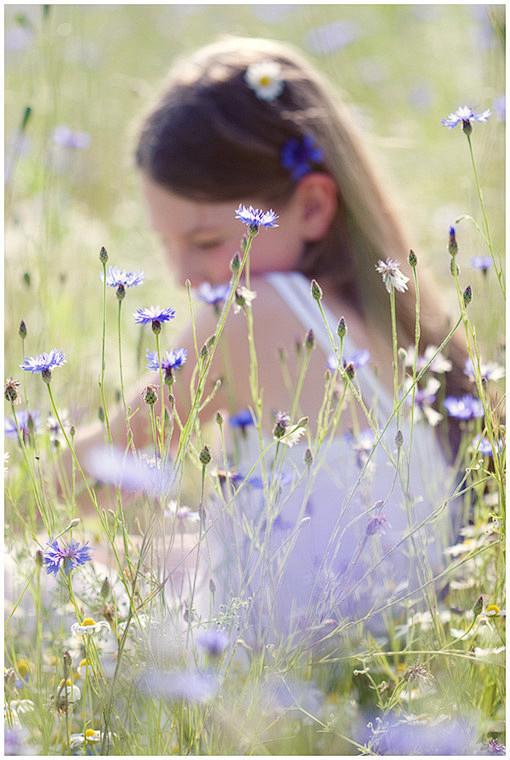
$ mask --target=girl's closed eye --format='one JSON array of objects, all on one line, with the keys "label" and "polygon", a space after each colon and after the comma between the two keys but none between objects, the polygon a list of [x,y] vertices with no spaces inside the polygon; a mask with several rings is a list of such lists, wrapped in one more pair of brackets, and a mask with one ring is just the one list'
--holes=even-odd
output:
[{"label": "girl's closed eye", "polygon": [[207,239],[195,241],[192,242],[193,247],[203,250],[208,250],[216,248],[221,246],[225,242],[226,242],[224,238],[216,238],[212,239]]}]

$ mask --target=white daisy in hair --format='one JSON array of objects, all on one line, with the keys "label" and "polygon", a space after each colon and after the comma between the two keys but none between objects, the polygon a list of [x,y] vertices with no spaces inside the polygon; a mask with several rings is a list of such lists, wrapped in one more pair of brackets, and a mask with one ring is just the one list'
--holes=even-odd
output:
[{"label": "white daisy in hair", "polygon": [[281,65],[275,61],[269,60],[251,64],[247,67],[245,78],[248,85],[255,93],[259,99],[271,101],[278,97],[283,90],[284,82],[281,76],[282,70]]}]

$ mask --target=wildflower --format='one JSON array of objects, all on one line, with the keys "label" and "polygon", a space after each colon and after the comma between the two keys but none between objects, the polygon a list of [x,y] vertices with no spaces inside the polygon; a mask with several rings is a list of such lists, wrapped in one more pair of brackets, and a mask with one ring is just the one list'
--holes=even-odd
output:
[{"label": "wildflower", "polygon": [[12,378],[8,378],[5,384],[4,389],[4,396],[6,400],[13,404],[19,404],[20,400],[18,392],[18,389],[20,385],[19,381]]},{"label": "wildflower", "polygon": [[[417,422],[424,417],[430,426],[436,426],[442,418],[441,414],[432,407],[436,400],[436,394],[440,387],[439,379],[430,377],[423,388],[416,388],[414,395],[415,414],[414,417]],[[413,401],[412,395],[410,392],[406,397],[406,404],[411,405]],[[410,386],[413,380],[409,377],[406,377],[405,385],[406,391]]]},{"label": "wildflower", "polygon": [[272,209],[265,212],[258,209],[254,209],[251,205],[247,209],[244,205],[240,205],[235,213],[235,218],[248,225],[248,231],[255,235],[258,231],[260,226],[267,228],[278,227],[277,223],[278,217]]},{"label": "wildflower", "polygon": [[[423,355],[418,355],[416,359],[416,369],[419,374],[428,364],[428,370],[437,374],[442,374],[451,370],[452,366],[451,361],[447,359],[440,353],[435,345],[430,345],[425,348]],[[415,353],[415,346],[410,346],[406,353],[405,366],[410,367],[414,367]]]},{"label": "wildflower", "polygon": [[319,164],[322,160],[324,155],[323,150],[314,145],[314,139],[312,135],[305,135],[301,141],[294,138],[290,138],[286,141],[281,150],[280,157],[282,166],[290,171],[292,179],[297,181],[307,174],[312,171],[312,164]]},{"label": "wildflower", "polygon": [[449,416],[459,419],[465,420],[482,417],[484,414],[483,406],[480,400],[468,394],[466,394],[459,398],[451,396],[446,397],[443,402],[443,405]]},{"label": "wildflower", "polygon": [[53,574],[56,576],[62,563],[65,574],[68,575],[70,570],[92,560],[90,553],[93,549],[89,547],[87,542],[82,546],[77,542],[73,540],[61,549],[57,540],[50,539],[49,543],[43,553],[44,561],[47,574]]},{"label": "wildflower", "polygon": [[450,226],[449,231],[449,237],[448,250],[453,259],[458,251],[458,244],[456,240],[456,234],[454,226]]},{"label": "wildflower", "polygon": [[212,305],[218,314],[222,305],[226,301],[230,288],[229,284],[219,285],[214,285],[214,286],[207,282],[201,284],[198,290],[198,297],[206,303]]},{"label": "wildflower", "polygon": [[351,434],[347,434],[346,437],[349,442],[351,447],[355,453],[356,458],[356,462],[359,468],[364,467],[373,448],[375,437],[374,431],[368,428],[360,432],[361,433],[354,439]]},{"label": "wildflower", "polygon": [[89,454],[87,464],[89,470],[101,483],[109,483],[128,491],[142,491],[155,494],[164,494],[172,484],[173,472],[170,467],[162,467],[159,459],[148,459],[143,456],[136,456],[118,449],[99,447],[92,450]]},{"label": "wildflower", "polygon": [[175,521],[176,527],[179,533],[193,532],[196,525],[200,522],[200,518],[199,514],[188,506],[184,506],[178,507],[177,502],[172,500],[168,504],[165,513],[165,517],[170,517]]},{"label": "wildflower", "polygon": [[91,667],[91,662],[89,659],[85,658],[83,659],[82,659],[77,667],[77,676],[80,678],[84,676],[87,670],[87,669]]},{"label": "wildflower", "polygon": [[66,362],[64,353],[59,351],[55,347],[49,354],[43,353],[35,357],[25,358],[25,363],[19,366],[24,370],[32,372],[32,374],[37,373],[41,373],[42,378],[46,383],[50,383],[51,379],[51,371],[55,368],[62,365]]},{"label": "wildflower", "polygon": [[81,692],[78,686],[73,685],[70,679],[62,679],[59,684],[57,692],[57,707],[62,708],[77,701],[81,698]]},{"label": "wildflower", "polygon": [[[291,447],[296,444],[305,432],[304,428],[309,418],[304,418],[298,421],[295,426],[290,426],[290,417],[287,413],[277,412],[275,415],[275,426],[273,429],[273,435],[274,439],[282,442]],[[294,427],[293,431],[288,429]]]},{"label": "wildflower", "polygon": [[74,635],[80,634],[81,635],[93,635],[99,631],[104,628],[108,629],[110,627],[106,621],[101,621],[97,622],[92,618],[85,618],[82,623],[75,623],[71,626],[71,630]]},{"label": "wildflower", "polygon": [[470,258],[470,262],[472,267],[480,270],[486,275],[487,270],[493,266],[493,261],[491,256],[478,256]]},{"label": "wildflower", "polygon": [[21,339],[22,339],[26,338],[27,334],[27,329],[26,324],[23,319],[21,319],[18,331],[18,333]]},{"label": "wildflower", "polygon": [[139,688],[152,696],[157,696],[177,701],[183,700],[200,703],[210,701],[217,693],[219,686],[217,678],[209,673],[205,674],[195,671],[152,671],[145,674],[139,682]]},{"label": "wildflower", "polygon": [[220,657],[226,649],[229,643],[229,637],[224,631],[216,629],[210,629],[199,633],[196,640],[198,645],[205,650],[208,655],[212,657]]},{"label": "wildflower", "polygon": [[70,743],[69,745],[70,749],[75,749],[87,743],[91,743],[96,744],[101,741],[101,732],[97,730],[92,729],[88,729],[83,733],[71,734],[70,739]]},{"label": "wildflower", "polygon": [[[478,453],[484,456],[491,457],[493,456],[493,449],[492,445],[490,441],[487,437],[482,435],[477,435],[473,440],[471,445],[474,450]],[[503,442],[500,438],[496,443],[496,447],[501,453],[503,446]]]},{"label": "wildflower", "polygon": [[322,300],[323,294],[321,287],[315,279],[313,279],[311,283],[311,294],[314,299],[318,302]]},{"label": "wildflower", "polygon": [[[505,369],[492,360],[485,364],[481,360],[478,364],[478,369],[482,380],[486,382],[493,381],[497,381],[501,379],[505,376]],[[475,381],[475,374],[471,360],[469,358],[465,360],[464,372],[471,380]]]},{"label": "wildflower", "polygon": [[483,598],[481,595],[477,600],[473,606],[473,612],[475,619],[479,616],[483,609]]},{"label": "wildflower", "polygon": [[229,418],[229,423],[231,427],[240,429],[242,434],[245,435],[247,427],[255,424],[255,420],[252,413],[250,409],[244,409]]},{"label": "wildflower", "polygon": [[158,399],[157,391],[159,387],[153,384],[148,384],[140,394],[146,403],[150,406],[152,406],[157,403]]},{"label": "wildflower", "polygon": [[330,53],[355,41],[361,35],[361,30],[357,24],[347,20],[338,20],[310,30],[305,36],[305,42],[308,48],[316,55],[322,55]]},{"label": "wildflower", "polygon": [[425,684],[431,684],[434,680],[433,676],[424,664],[419,664],[417,660],[413,666],[409,667],[405,673],[403,677],[405,681],[410,682],[414,680],[421,682]]},{"label": "wildflower", "polygon": [[448,118],[443,118],[441,121],[442,124],[450,129],[455,128],[458,124],[462,124],[462,127],[465,134],[469,135],[472,131],[472,122],[475,121],[482,123],[486,122],[492,114],[491,110],[487,109],[480,114],[475,114],[473,110],[468,106],[459,107],[456,112],[449,114]]},{"label": "wildflower", "polygon": [[161,331],[161,324],[174,318],[175,314],[175,310],[171,308],[162,309],[158,306],[156,307],[152,307],[145,309],[140,307],[133,315],[135,319],[135,323],[144,325],[151,324],[153,332],[157,334]]},{"label": "wildflower", "polygon": [[490,739],[485,746],[486,749],[485,754],[489,754],[504,755],[506,754],[506,749],[505,745],[501,744],[494,739]]},{"label": "wildflower", "polygon": [[463,300],[465,308],[472,300],[472,289],[470,285],[469,286],[468,284],[463,293]]},{"label": "wildflower", "polygon": [[385,533],[385,527],[388,523],[387,517],[380,512],[378,512],[371,518],[367,526],[366,531],[366,535],[374,535],[377,533],[384,535]]},{"label": "wildflower", "polygon": [[173,371],[181,367],[186,361],[187,355],[187,351],[184,347],[183,349],[171,350],[165,352],[160,365],[157,352],[147,349],[147,369],[159,370],[160,366],[165,372],[165,383],[169,385],[173,384]]},{"label": "wildflower", "polygon": [[256,296],[256,292],[250,290],[244,286],[240,286],[236,289],[235,296],[235,301],[233,305],[233,313],[239,313],[240,309],[245,310],[246,306],[250,305]]},{"label": "wildflower", "polygon": [[78,150],[87,149],[91,143],[91,138],[89,134],[84,132],[76,131],[71,130],[68,126],[60,125],[53,130],[52,138],[54,143],[60,147]]},{"label": "wildflower", "polygon": [[347,327],[346,322],[344,317],[342,316],[339,320],[337,327],[337,334],[341,339],[346,336],[347,331]]},{"label": "wildflower", "polygon": [[277,98],[283,90],[284,86],[284,82],[281,75],[282,71],[281,65],[275,61],[268,60],[250,64],[247,68],[245,75],[245,80],[249,88],[253,90],[259,99],[267,101],[271,101]]},{"label": "wildflower", "polygon": [[[128,272],[124,269],[121,270],[117,267],[112,267],[110,266],[106,274],[106,284],[110,287],[117,288],[116,296],[121,301],[125,295],[125,289],[129,287],[135,287],[141,284],[144,280],[145,276],[143,271],[136,273],[133,271]],[[102,271],[100,274],[102,280],[104,281],[104,274]]]},{"label": "wildflower", "polygon": [[382,276],[382,278],[388,292],[391,293],[393,288],[401,293],[407,290],[407,282],[410,280],[400,272],[399,266],[398,262],[393,261],[387,257],[386,262],[379,260],[376,269]]},{"label": "wildflower", "polygon": [[35,705],[33,701],[29,699],[22,699],[20,700],[11,700],[9,704],[10,708],[14,714],[19,715],[24,713],[34,711]]},{"label": "wildflower", "polygon": [[[25,443],[30,439],[30,436],[38,434],[40,430],[38,421],[39,413],[37,410],[30,411],[26,410],[21,410],[16,416],[19,429]],[[18,439],[18,430],[16,426],[16,422],[12,416],[4,420],[4,429],[5,435],[9,438],[14,439]]]},{"label": "wildflower", "polygon": [[[370,359],[370,352],[366,349],[361,349],[354,352],[354,354],[349,358],[342,359],[342,364],[345,369],[348,364],[352,364],[355,370],[367,364]],[[339,363],[336,354],[332,353],[327,357],[327,368],[334,372],[337,368]]]},{"label": "wildflower", "polygon": [[496,605],[492,604],[494,605],[488,605],[486,608],[485,614],[491,616],[497,616],[500,612],[500,608]]},{"label": "wildflower", "polygon": [[103,246],[102,246],[99,253],[99,259],[102,264],[106,264],[108,260],[108,253],[105,247]]},{"label": "wildflower", "polygon": [[[46,428],[50,435],[50,442],[56,447],[62,445],[65,440],[63,436],[62,429],[57,418],[50,414],[49,413],[46,423]],[[69,429],[71,426],[68,417],[68,413],[65,409],[60,412],[60,419],[63,427]]]}]

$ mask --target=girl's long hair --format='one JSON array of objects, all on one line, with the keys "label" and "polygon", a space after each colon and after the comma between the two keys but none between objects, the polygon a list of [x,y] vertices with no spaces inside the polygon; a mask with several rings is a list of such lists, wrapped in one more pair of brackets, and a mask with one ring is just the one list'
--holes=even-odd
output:
[{"label": "girl's long hair", "polygon": [[[321,161],[313,166],[314,171],[327,172],[336,182],[338,201],[336,214],[326,237],[306,245],[299,268],[307,276],[333,283],[340,298],[357,307],[372,328],[389,337],[389,299],[376,268],[378,259],[398,261],[404,273],[409,274],[409,247],[382,182],[378,178],[349,114],[331,87],[301,54],[288,45],[265,39],[228,37],[205,47],[174,65],[162,93],[142,122],[136,149],[137,165],[154,181],[174,193],[196,201],[213,202],[261,199],[276,210],[282,209],[297,185],[280,158],[283,145],[291,138],[301,140],[309,134],[324,153]],[[439,343],[448,333],[448,318],[440,306],[438,293],[427,283],[426,274],[420,270],[421,348]],[[270,60],[281,64],[282,93],[270,101],[260,100],[245,79],[248,65]],[[397,327],[400,346],[415,344],[415,302],[413,280],[410,276],[409,292],[397,295]],[[466,353],[455,335],[447,348],[453,367],[446,380],[450,392],[466,392],[468,382],[463,372]]]}]

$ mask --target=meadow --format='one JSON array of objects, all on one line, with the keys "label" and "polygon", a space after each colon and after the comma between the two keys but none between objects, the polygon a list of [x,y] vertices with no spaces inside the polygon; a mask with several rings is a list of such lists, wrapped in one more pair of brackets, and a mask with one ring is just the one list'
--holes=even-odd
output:
[{"label": "meadow", "polygon": [[[477,755],[505,753],[505,277],[504,268],[505,218],[504,5],[5,5],[5,193],[4,197],[5,553],[5,754],[216,755]],[[443,548],[444,569],[434,575],[419,559],[421,584],[402,604],[393,601],[392,589],[378,613],[342,618],[310,639],[291,636],[255,644],[248,633],[253,598],[245,592],[214,606],[216,588],[209,582],[210,614],[198,612],[199,592],[213,503],[226,512],[245,502],[256,466],[261,465],[263,497],[272,505],[276,493],[298,487],[284,478],[286,428],[253,459],[253,469],[234,484],[228,476],[230,451],[208,445],[229,422],[219,415],[209,431],[198,426],[197,414],[210,361],[232,309],[243,266],[248,268],[253,229],[239,224],[241,259],[219,310],[217,335],[194,356],[196,404],[188,420],[156,417],[147,396],[147,423],[155,438],[152,452],[102,453],[96,478],[83,474],[83,463],[74,452],[74,440],[90,422],[100,422],[109,441],[108,420],[127,389],[145,373],[147,349],[159,355],[189,318],[194,299],[175,282],[147,219],[132,153],[137,122],[174,57],[228,33],[284,39],[301,48],[341,91],[394,193],[417,258],[405,268],[410,278],[423,267],[433,274],[453,328],[462,332],[472,364],[472,396],[461,409],[440,407],[442,427],[458,423],[462,441],[452,470],[448,501],[463,505],[454,540]],[[339,362],[324,390],[324,414],[304,468],[309,477],[319,469],[324,441],[335,431],[338,387],[357,391]],[[416,415],[430,413],[418,398],[425,372],[448,351],[448,336],[420,367],[399,353],[399,393],[413,393]],[[158,303],[175,309],[176,317],[156,338],[148,325],[135,325],[131,315],[139,306]],[[440,121],[466,104],[488,118],[447,129]],[[145,275],[116,299],[110,267]],[[167,575],[169,556],[179,559],[170,585]],[[191,578],[191,596],[183,591],[183,577]],[[243,446],[243,424],[238,422],[238,446]],[[271,547],[261,544],[261,564]],[[340,332],[331,339],[341,353]],[[171,457],[167,442],[177,441]]]}]

